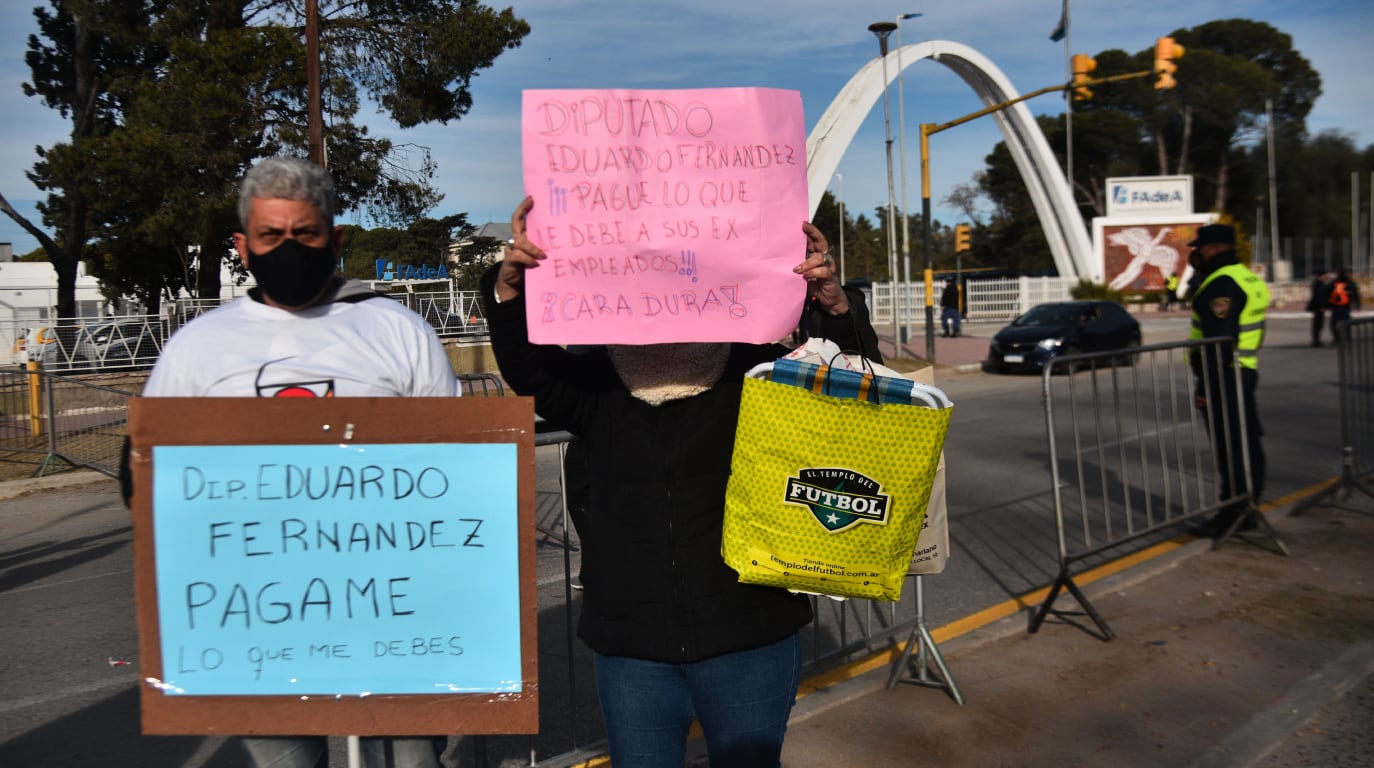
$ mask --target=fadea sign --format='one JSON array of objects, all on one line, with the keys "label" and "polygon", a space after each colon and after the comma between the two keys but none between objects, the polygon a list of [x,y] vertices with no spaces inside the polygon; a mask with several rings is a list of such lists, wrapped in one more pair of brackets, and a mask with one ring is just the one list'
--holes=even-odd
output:
[{"label": "fadea sign", "polygon": [[404,264],[398,265],[388,259],[377,259],[375,265],[377,281],[402,281],[409,280],[430,281],[450,278],[450,274],[446,267],[442,264],[435,266]]},{"label": "fadea sign", "polygon": [[1177,214],[1186,215],[1193,214],[1192,175],[1177,176],[1121,177],[1107,179],[1107,217],[1126,217],[1172,215]]}]

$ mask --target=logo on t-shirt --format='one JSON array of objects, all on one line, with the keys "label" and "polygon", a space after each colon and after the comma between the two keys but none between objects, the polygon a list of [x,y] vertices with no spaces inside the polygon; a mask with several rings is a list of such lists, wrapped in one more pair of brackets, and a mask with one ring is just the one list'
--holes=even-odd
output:
[{"label": "logo on t-shirt", "polygon": [[843,468],[812,468],[799,470],[797,477],[788,477],[784,502],[806,506],[828,532],[836,533],[862,523],[885,525],[888,519],[889,495],[881,493],[881,485],[876,481],[854,470]]},{"label": "logo on t-shirt", "polygon": [[278,383],[264,383],[265,378],[268,382],[272,378],[268,372],[268,367],[291,358],[284,358],[266,363],[261,366],[255,379],[255,387],[258,397],[275,398],[329,398],[334,396],[334,381],[330,379],[285,381]]}]

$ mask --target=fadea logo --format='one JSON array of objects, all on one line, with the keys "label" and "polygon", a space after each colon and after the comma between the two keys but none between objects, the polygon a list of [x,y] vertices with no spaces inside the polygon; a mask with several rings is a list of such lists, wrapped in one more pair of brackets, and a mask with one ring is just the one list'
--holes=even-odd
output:
[{"label": "fadea logo", "polygon": [[806,506],[826,530],[832,533],[844,531],[860,523],[886,525],[888,518],[889,496],[881,492],[881,485],[876,481],[853,470],[841,468],[812,468],[800,470],[796,477],[788,477],[784,502]]},{"label": "fadea logo", "polygon": [[1177,190],[1130,190],[1124,185],[1113,185],[1112,190],[1112,201],[1118,205],[1147,205],[1180,204],[1185,202],[1182,192]]},{"label": "fadea logo", "polygon": [[377,259],[375,264],[377,281],[406,280],[427,280],[448,279],[450,274],[444,265],[434,266],[403,264],[398,266],[393,262],[386,259]]}]

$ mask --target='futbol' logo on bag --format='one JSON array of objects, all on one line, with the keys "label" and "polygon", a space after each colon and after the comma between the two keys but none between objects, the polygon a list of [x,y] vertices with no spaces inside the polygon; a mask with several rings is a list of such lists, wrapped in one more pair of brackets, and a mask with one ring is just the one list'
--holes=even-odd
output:
[{"label": "'futbol' logo on bag", "polygon": [[881,485],[876,481],[856,471],[842,468],[813,468],[800,470],[796,477],[788,477],[784,502],[807,507],[822,526],[831,533],[838,533],[861,523],[884,525],[888,522],[889,495],[881,493]]}]

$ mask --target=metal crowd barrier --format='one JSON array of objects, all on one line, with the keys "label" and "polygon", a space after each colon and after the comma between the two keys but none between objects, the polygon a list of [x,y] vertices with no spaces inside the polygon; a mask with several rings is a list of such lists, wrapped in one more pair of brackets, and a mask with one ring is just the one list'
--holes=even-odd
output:
[{"label": "metal crowd barrier", "polygon": [[112,477],[117,476],[122,445],[127,432],[128,400],[136,392],[36,370],[23,372],[0,372],[0,452],[42,455],[34,475],[43,475],[55,461],[95,470]]},{"label": "metal crowd barrier", "polygon": [[[1234,396],[1243,397],[1239,368],[1220,369],[1220,347],[1233,345],[1229,338],[1144,345],[1125,358],[1119,352],[1066,355],[1057,359],[1042,372],[1042,393],[1057,534],[1058,574],[1029,625],[1033,634],[1050,614],[1093,632],[1072,618],[1086,613],[1104,641],[1115,635],[1076,584],[1073,576],[1128,553],[1125,545],[1171,538],[1178,523],[1214,513],[1230,505],[1241,505],[1282,553],[1287,549],[1255,507],[1245,481],[1232,477],[1228,487],[1242,490],[1219,499],[1227,467],[1218,466],[1216,444],[1242,455],[1246,477],[1251,467],[1243,419],[1229,420],[1222,435],[1211,435],[1206,415],[1193,406],[1194,375],[1186,359],[1194,351],[1215,362],[1201,367],[1206,392],[1220,376],[1234,376]],[[1082,611],[1055,610],[1055,599],[1067,590]],[[1240,403],[1208,403],[1209,407],[1240,410]]]},{"label": "metal crowd barrier", "polygon": [[441,338],[472,336],[484,336],[490,332],[478,291],[442,291],[426,292],[394,291],[386,295],[410,308],[426,320]]},{"label": "metal crowd barrier", "polygon": [[1338,364],[1340,430],[1342,451],[1340,476],[1334,484],[1295,508],[1291,514],[1297,515],[1334,497],[1345,498],[1355,489],[1374,499],[1374,492],[1366,481],[1374,472],[1374,317],[1353,320],[1334,330],[1339,340]]},{"label": "metal crowd barrier", "polygon": [[[39,369],[34,371],[0,371],[0,452],[44,456],[36,462],[35,476],[42,476],[56,460],[117,477],[122,442],[127,432],[127,398],[138,395],[141,385],[111,386]],[[456,375],[464,396],[504,396],[505,388],[499,377],[490,373],[470,373]],[[133,378],[141,380],[142,374],[132,374]]]},{"label": "metal crowd barrier", "polygon": [[491,373],[462,373],[457,375],[458,381],[462,396],[504,396],[505,392],[503,384],[499,377]]}]

